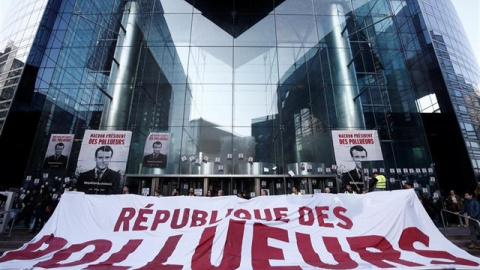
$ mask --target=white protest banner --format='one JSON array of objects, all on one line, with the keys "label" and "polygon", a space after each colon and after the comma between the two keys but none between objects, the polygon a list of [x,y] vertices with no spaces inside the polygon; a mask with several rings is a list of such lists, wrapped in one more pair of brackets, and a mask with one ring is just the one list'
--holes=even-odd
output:
[{"label": "white protest banner", "polygon": [[381,269],[480,269],[480,259],[469,254],[445,239],[431,221],[413,190],[399,190],[390,192],[374,192],[363,195],[337,194],[324,194],[293,196],[260,196],[250,200],[229,196],[211,198],[190,196],[150,197],[135,195],[86,195],[80,192],[68,192],[63,195],[56,211],[39,234],[31,241],[18,250],[6,252],[0,259],[0,269],[56,268],[61,269],[192,269],[196,270],[217,269]]}]

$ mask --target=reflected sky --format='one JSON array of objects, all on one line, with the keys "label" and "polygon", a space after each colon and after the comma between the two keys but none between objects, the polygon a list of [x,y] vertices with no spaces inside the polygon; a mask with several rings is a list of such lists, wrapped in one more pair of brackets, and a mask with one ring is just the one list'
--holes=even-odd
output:
[{"label": "reflected sky", "polygon": [[[319,42],[336,27],[331,21],[341,24],[345,23],[345,14],[338,14],[338,18],[332,18],[328,3],[308,0],[298,1],[285,1],[236,38],[202,14],[188,3],[182,1],[160,0],[165,14],[165,19],[180,59],[183,70],[187,74],[192,93],[192,103],[189,119],[201,118],[221,126],[228,126],[242,127],[243,136],[251,135],[250,129],[253,119],[278,114],[276,89],[278,84],[296,72],[297,68],[310,60],[315,54],[312,48],[318,47]],[[189,27],[191,27],[191,36],[184,35]],[[167,14],[170,13],[191,13],[193,9],[194,14]],[[345,6],[343,10],[348,13],[349,7]],[[313,16],[316,9],[319,16]],[[317,25],[323,26],[317,29]]]}]

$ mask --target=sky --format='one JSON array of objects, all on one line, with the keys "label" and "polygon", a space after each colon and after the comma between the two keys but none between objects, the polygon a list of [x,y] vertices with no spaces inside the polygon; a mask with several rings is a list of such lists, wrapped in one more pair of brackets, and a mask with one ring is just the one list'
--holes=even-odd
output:
[{"label": "sky", "polygon": [[[451,0],[455,7],[458,13],[466,32],[473,49],[478,65],[480,65],[480,0]],[[13,5],[16,2],[12,0],[0,0],[0,29],[3,29],[5,25],[4,24],[5,19],[9,17],[8,13],[9,7]]]},{"label": "sky", "polygon": [[458,13],[463,25],[477,60],[478,65],[480,65],[480,0],[451,0],[455,7]]}]

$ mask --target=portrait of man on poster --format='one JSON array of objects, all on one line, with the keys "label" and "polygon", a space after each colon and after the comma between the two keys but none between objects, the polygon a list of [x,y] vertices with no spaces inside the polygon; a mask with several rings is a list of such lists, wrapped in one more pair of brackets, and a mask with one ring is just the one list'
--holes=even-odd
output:
[{"label": "portrait of man on poster", "polygon": [[152,153],[144,156],[143,161],[143,166],[149,168],[166,168],[167,162],[167,156],[161,153],[162,146],[162,142],[160,141],[154,141],[152,145],[152,149],[153,149]]},{"label": "portrait of man on poster", "polygon": [[114,152],[111,146],[105,145],[96,149],[95,154],[95,168],[80,174],[77,181],[78,190],[86,193],[87,194],[120,194],[120,189],[121,175],[120,173],[109,168],[109,163],[111,162]]},{"label": "portrait of man on poster", "polygon": [[355,164],[355,168],[346,172],[342,174],[341,191],[343,192],[347,185],[349,185],[359,194],[363,192],[364,188],[364,174],[362,170],[362,161],[366,161],[368,156],[367,150],[361,145],[355,145],[350,148],[350,155]]},{"label": "portrait of man on poster", "polygon": [[60,142],[56,144],[54,149],[55,153],[45,158],[43,165],[44,170],[45,169],[65,169],[67,165],[68,160],[67,156],[62,154],[65,147],[65,144]]}]

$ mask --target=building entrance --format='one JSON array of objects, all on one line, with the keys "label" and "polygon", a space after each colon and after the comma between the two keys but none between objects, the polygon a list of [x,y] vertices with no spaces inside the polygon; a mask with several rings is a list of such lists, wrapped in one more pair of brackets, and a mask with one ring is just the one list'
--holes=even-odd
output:
[{"label": "building entrance", "polygon": [[161,177],[155,176],[127,175],[125,181],[126,185],[130,187],[130,193],[148,196],[154,196],[156,190],[162,196],[172,196],[175,194],[182,196],[187,196],[192,192],[197,196],[205,196],[209,190],[213,196],[218,196],[219,192],[225,196],[232,195],[236,195],[248,198],[264,195],[280,195],[291,194],[292,187],[295,187],[304,194],[324,193],[327,186],[333,194],[339,190],[335,176],[311,177],[293,177],[280,175],[272,177],[257,177],[236,175],[227,177],[223,176],[173,176],[162,175]]}]

